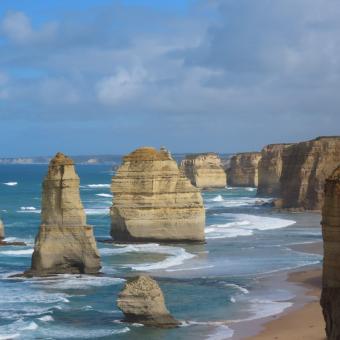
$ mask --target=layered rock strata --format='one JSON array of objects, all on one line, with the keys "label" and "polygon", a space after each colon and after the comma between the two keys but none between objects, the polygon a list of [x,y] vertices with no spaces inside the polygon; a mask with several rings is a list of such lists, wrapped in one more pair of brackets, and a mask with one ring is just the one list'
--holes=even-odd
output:
[{"label": "layered rock strata", "polygon": [[157,282],[150,277],[143,275],[130,279],[120,293],[117,300],[117,305],[125,315],[125,322],[138,323],[148,326],[167,328],[177,327],[180,323],[172,317],[166,307],[163,294]]},{"label": "layered rock strata", "polygon": [[320,137],[310,141],[294,144],[284,150],[282,156],[283,166],[280,181],[282,202],[281,202],[282,208],[288,209],[311,210],[321,210],[323,204],[325,179],[330,175],[340,162],[340,137]]},{"label": "layered rock strata", "polygon": [[72,160],[59,152],[50,162],[47,175],[43,183],[41,222],[40,229],[35,241],[34,252],[32,256],[32,262],[30,274],[37,275],[44,275],[60,273],[85,273],[92,274],[97,273],[100,269],[100,259],[93,233],[92,227],[86,224],[86,218],[79,192],[79,178],[75,171],[74,164]]},{"label": "layered rock strata", "polygon": [[261,157],[261,153],[257,152],[248,152],[246,153],[240,153],[233,156],[230,160],[229,167],[227,171],[228,183],[229,186],[244,187],[257,187],[258,183],[258,164]]},{"label": "layered rock strata", "polygon": [[321,299],[321,305],[323,310],[323,314],[326,322],[326,327],[327,339],[334,340],[340,339],[340,252],[340,167],[338,167],[332,175],[326,180],[325,187],[325,194],[324,205],[322,211],[322,228],[324,244],[323,279],[323,283]]},{"label": "layered rock strata", "polygon": [[186,155],[185,159],[181,163],[181,168],[194,186],[204,189],[211,188],[224,188],[226,185],[226,173],[221,165],[221,161],[217,154],[213,153],[204,153],[206,154],[192,155]]},{"label": "layered rock strata", "polygon": [[282,158],[283,151],[292,144],[270,144],[263,148],[261,152],[261,158],[258,165],[258,185],[257,196],[265,196],[280,197],[280,179],[283,165]]},{"label": "layered rock strata", "polygon": [[111,228],[111,235],[115,241],[175,241],[198,242],[204,241],[205,214],[202,197],[199,190],[195,188],[180,170],[168,151],[163,148],[159,151],[153,148],[144,147],[136,150],[123,158],[123,162],[112,179],[111,187],[114,197],[111,212],[112,223]]}]

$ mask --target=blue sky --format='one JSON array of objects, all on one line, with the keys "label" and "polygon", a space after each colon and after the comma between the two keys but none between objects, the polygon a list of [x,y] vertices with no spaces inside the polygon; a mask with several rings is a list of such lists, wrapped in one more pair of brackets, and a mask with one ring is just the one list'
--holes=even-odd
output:
[{"label": "blue sky", "polygon": [[227,152],[260,150],[265,144],[310,139],[320,135],[339,135],[340,117],[340,22],[340,3],[336,0],[179,0],[166,1],[146,0],[99,1],[89,0],[70,1],[0,0],[0,117],[1,121],[0,156],[50,155],[60,150],[69,154],[126,153],[142,145],[165,146],[174,152],[201,152],[208,151]]}]

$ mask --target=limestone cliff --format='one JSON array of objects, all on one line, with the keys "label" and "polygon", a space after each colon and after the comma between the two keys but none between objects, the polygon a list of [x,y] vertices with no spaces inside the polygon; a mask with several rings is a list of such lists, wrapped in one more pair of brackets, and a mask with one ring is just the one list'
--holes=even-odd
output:
[{"label": "limestone cliff", "polygon": [[129,280],[119,295],[117,301],[117,306],[121,309],[125,316],[125,321],[135,323],[140,323],[149,326],[168,328],[179,326],[179,322],[172,317],[166,307],[163,294],[157,282],[148,276],[139,276]]},{"label": "limestone cliff", "polygon": [[240,153],[233,156],[230,161],[229,168],[227,171],[228,184],[229,186],[244,187],[257,187],[258,183],[258,164],[261,157],[261,153],[257,152],[248,152],[246,153]]},{"label": "limestone cliff", "polygon": [[204,153],[206,154],[190,155],[186,155],[185,159],[181,163],[181,168],[194,186],[204,189],[207,188],[224,188],[226,185],[226,173],[221,165],[221,161],[217,154],[213,153]]},{"label": "limestone cliff", "polygon": [[144,147],[136,150],[123,158],[123,162],[112,179],[111,189],[114,195],[113,204],[111,211],[112,222],[111,229],[111,235],[115,241],[150,241],[154,240],[161,241],[204,241],[205,214],[202,197],[198,189],[194,187],[179,169],[177,164],[166,150],[157,151],[156,149]]},{"label": "limestone cliff", "polygon": [[42,275],[58,273],[97,273],[100,269],[100,259],[93,233],[92,227],[86,225],[86,218],[80,198],[79,189],[79,178],[75,171],[74,165],[72,160],[59,152],[50,162],[47,175],[44,180],[43,185],[42,201],[41,224],[39,232],[36,238],[30,274],[37,275]]},{"label": "limestone cliff", "polygon": [[324,244],[323,279],[323,284],[321,300],[321,304],[323,309],[323,313],[326,323],[326,327],[327,339],[336,340],[340,339],[340,252],[340,167],[338,167],[332,175],[326,180],[324,205],[322,211],[322,228]]},{"label": "limestone cliff", "polygon": [[335,167],[340,163],[340,137],[320,137],[310,141],[295,144],[283,150],[282,158],[283,164],[280,182],[281,188],[282,208],[295,209],[316,210],[320,210],[323,204],[325,179],[330,176]]},{"label": "limestone cliff", "polygon": [[258,185],[257,196],[265,196],[280,197],[280,179],[282,171],[282,155],[284,150],[292,144],[271,144],[264,147],[261,152],[261,158],[258,165]]}]

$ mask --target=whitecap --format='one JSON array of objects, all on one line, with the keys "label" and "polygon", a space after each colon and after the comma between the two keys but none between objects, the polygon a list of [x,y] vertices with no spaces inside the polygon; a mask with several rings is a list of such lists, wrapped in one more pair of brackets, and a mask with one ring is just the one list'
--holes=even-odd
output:
[{"label": "whitecap", "polygon": [[206,269],[214,268],[216,266],[212,265],[207,265],[209,266],[205,266],[191,267],[187,268],[171,269],[166,269],[167,272],[185,271],[190,271]]},{"label": "whitecap", "polygon": [[133,252],[146,253],[155,253],[160,254],[171,255],[162,261],[157,262],[153,263],[139,264],[130,264],[126,265],[134,270],[143,271],[155,270],[160,269],[165,269],[171,267],[180,265],[186,260],[187,260],[192,258],[196,256],[187,252],[184,248],[171,246],[165,246],[154,243],[149,244],[131,244],[122,246],[118,246],[111,248],[104,248],[100,249],[101,255],[107,255],[129,253]]},{"label": "whitecap", "polygon": [[39,318],[37,318],[41,321],[45,322],[49,322],[54,321],[54,318],[50,315],[47,315],[43,316]]},{"label": "whitecap", "polygon": [[108,215],[110,211],[110,208],[106,207],[104,208],[89,208],[85,209],[85,213],[88,215]]},{"label": "whitecap", "polygon": [[2,184],[9,186],[14,186],[18,185],[18,182],[6,182]]},{"label": "whitecap", "polygon": [[36,330],[39,326],[34,322],[30,322],[30,323],[29,325],[22,328],[20,329],[23,330]]},{"label": "whitecap", "polygon": [[211,201],[216,202],[220,202],[224,201],[224,197],[223,199],[222,195],[217,195],[217,196],[211,199]]},{"label": "whitecap", "polygon": [[30,206],[26,207],[22,206],[20,209],[20,210],[27,211],[32,211],[37,210],[34,206]]},{"label": "whitecap", "polygon": [[248,294],[250,292],[247,289],[236,284],[226,283],[225,286],[228,287],[233,288],[238,290],[244,294]]},{"label": "whitecap", "polygon": [[90,185],[86,185],[86,187],[91,188],[110,188],[110,184],[88,184]]},{"label": "whitecap", "polygon": [[233,218],[232,222],[221,224],[216,224],[208,226],[205,230],[207,239],[228,238],[240,236],[249,236],[253,234],[255,230],[261,231],[278,229],[282,228],[287,227],[296,223],[296,221],[292,220],[277,218],[262,216],[243,214],[223,214],[226,216]]},{"label": "whitecap", "polygon": [[6,255],[9,256],[28,256],[32,255],[33,251],[33,249],[26,249],[22,250],[13,250],[1,251],[0,254]]},{"label": "whitecap", "polygon": [[269,203],[273,200],[270,198],[263,198],[259,199],[255,197],[233,197],[231,198],[227,197],[224,198],[220,195],[211,200],[207,199],[205,203],[206,210],[207,209],[209,209],[219,207],[236,207],[251,206],[262,205],[265,203]]},{"label": "whitecap", "polygon": [[112,198],[113,196],[113,195],[105,193],[100,193],[95,195],[101,197],[105,197]]}]

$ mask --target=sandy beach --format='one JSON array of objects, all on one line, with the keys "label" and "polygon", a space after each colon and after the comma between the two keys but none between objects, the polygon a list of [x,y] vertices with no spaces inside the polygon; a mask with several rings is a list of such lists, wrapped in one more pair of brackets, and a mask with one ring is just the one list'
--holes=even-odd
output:
[{"label": "sandy beach", "polygon": [[[306,289],[305,294],[312,300],[298,309],[293,307],[289,310],[281,315],[277,316],[275,320],[270,321],[264,325],[264,329],[257,335],[246,339],[251,340],[282,339],[299,340],[303,339],[314,340],[322,340],[326,339],[324,328],[325,326],[321,308],[319,302],[321,290],[321,281],[322,271],[319,267],[314,269],[290,273],[287,280],[302,286]],[[300,251],[313,252],[321,253],[322,249],[319,243],[300,246],[298,246]]]}]

